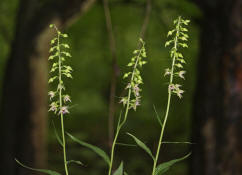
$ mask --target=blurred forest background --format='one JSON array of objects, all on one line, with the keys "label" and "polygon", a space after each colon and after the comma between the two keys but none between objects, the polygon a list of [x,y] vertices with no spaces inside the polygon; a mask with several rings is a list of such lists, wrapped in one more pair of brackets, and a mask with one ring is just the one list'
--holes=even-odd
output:
[{"label": "blurred forest background", "polygon": [[[126,136],[125,132],[131,132],[144,141],[155,151],[160,131],[153,108],[154,104],[159,114],[163,117],[167,99],[167,79],[163,77],[164,69],[170,65],[169,50],[164,47],[168,30],[173,27],[173,20],[180,15],[192,21],[189,27],[189,48],[184,51],[187,73],[184,85],[185,92],[183,100],[172,98],[171,113],[165,135],[165,141],[192,141],[196,145],[167,144],[162,147],[160,161],[165,161],[179,157],[192,150],[193,154],[189,159],[178,164],[166,174],[179,175],[191,174],[196,175],[242,175],[242,143],[241,139],[242,107],[242,0],[112,0],[108,1],[94,0],[0,0],[0,93],[1,145],[0,175],[29,175],[34,173],[19,167],[14,161],[15,156],[28,165],[40,168],[48,168],[59,171],[63,171],[62,151],[56,140],[53,128],[52,121],[59,127],[59,119],[48,113],[48,53],[50,40],[53,36],[53,32],[48,27],[50,23],[54,23],[63,31],[69,35],[68,42],[71,47],[72,58],[68,62],[74,70],[73,74],[74,78],[66,83],[68,93],[71,95],[73,104],[70,115],[65,118],[66,130],[81,139],[98,146],[109,152],[113,129],[122,106],[118,103],[126,84],[122,79],[122,75],[127,71],[126,65],[132,56],[132,52],[137,46],[139,37],[143,37],[146,43],[148,65],[144,66],[142,73],[144,80],[142,95],[142,104],[136,112],[131,112],[126,126],[120,138],[120,142],[133,144],[133,140]],[[108,171],[105,163],[91,151],[68,140],[67,146],[69,159],[81,160],[86,166],[69,165],[71,174],[95,175],[104,174]],[[151,174],[152,162],[141,149],[134,147],[125,147],[119,146],[117,150],[117,160],[125,160],[125,168],[129,174],[144,175]]]}]

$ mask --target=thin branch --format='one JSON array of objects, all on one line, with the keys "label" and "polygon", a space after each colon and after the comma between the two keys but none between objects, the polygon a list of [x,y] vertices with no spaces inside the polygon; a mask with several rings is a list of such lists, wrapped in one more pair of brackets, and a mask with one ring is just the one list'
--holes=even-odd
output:
[{"label": "thin branch", "polygon": [[113,139],[114,132],[114,128],[113,123],[114,125],[115,104],[115,98],[117,82],[117,78],[119,74],[119,69],[117,63],[117,62],[116,44],[113,32],[112,23],[109,6],[108,4],[108,0],[103,0],[104,11],[105,15],[107,31],[109,36],[109,40],[110,48],[112,59],[112,72],[110,88],[109,106],[108,123],[109,131],[108,129],[109,135],[109,146],[111,147]]},{"label": "thin branch", "polygon": [[149,22],[151,10],[151,0],[147,0],[146,10],[145,17],[141,30],[140,34],[140,38],[144,39],[144,36],[147,30],[147,29]]}]

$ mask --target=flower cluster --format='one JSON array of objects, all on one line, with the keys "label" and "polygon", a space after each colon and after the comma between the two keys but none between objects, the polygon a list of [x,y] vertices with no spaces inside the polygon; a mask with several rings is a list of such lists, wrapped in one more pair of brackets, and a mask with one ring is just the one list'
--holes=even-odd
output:
[{"label": "flower cluster", "polygon": [[165,47],[172,45],[171,52],[170,50],[170,55],[172,59],[172,67],[170,68],[165,69],[164,77],[165,76],[170,76],[170,80],[168,88],[168,90],[174,94],[175,94],[180,98],[182,98],[182,94],[185,92],[181,89],[181,85],[173,83],[173,76],[176,76],[180,78],[185,79],[185,75],[186,71],[183,70],[183,64],[185,64],[186,63],[182,54],[178,50],[180,47],[185,48],[189,47],[188,46],[186,42],[188,41],[187,29],[185,26],[189,24],[190,21],[189,20],[185,20],[180,17],[178,19],[174,21],[175,29],[172,30],[168,32],[168,37],[170,36],[173,38],[165,43]]},{"label": "flower cluster", "polygon": [[51,102],[49,110],[60,115],[62,114],[63,115],[69,113],[67,103],[72,101],[69,95],[66,95],[68,94],[63,95],[63,90],[64,92],[65,88],[63,81],[63,76],[67,77],[68,78],[72,78],[71,71],[72,73],[72,69],[71,67],[64,64],[67,58],[71,57],[71,54],[66,50],[70,48],[68,44],[62,43],[61,44],[61,40],[68,37],[68,35],[60,32],[56,26],[52,24],[51,23],[50,28],[55,28],[57,34],[55,38],[51,40],[50,44],[51,44],[49,60],[52,60],[53,62],[51,67],[50,74],[53,74],[53,76],[49,78],[49,83],[52,83],[57,82],[57,87],[55,91],[49,91],[49,93],[48,94]]},{"label": "flower cluster", "polygon": [[141,38],[140,40],[141,48],[133,52],[134,56],[132,57],[130,63],[129,62],[127,66],[129,67],[133,67],[132,72],[125,73],[123,77],[124,79],[129,78],[131,79],[125,89],[128,89],[128,96],[124,97],[122,97],[120,103],[123,103],[124,106],[129,104],[129,108],[133,108],[135,110],[140,104],[141,95],[140,97],[141,88],[139,86],[144,83],[140,74],[139,67],[142,68],[143,65],[147,63],[147,61],[144,61],[143,58],[146,58],[145,43]]}]

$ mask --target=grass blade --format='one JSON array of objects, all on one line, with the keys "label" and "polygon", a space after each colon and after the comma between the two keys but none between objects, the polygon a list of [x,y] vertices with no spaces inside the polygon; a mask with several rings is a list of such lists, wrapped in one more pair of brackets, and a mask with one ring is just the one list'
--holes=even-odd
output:
[{"label": "grass blade", "polygon": [[43,169],[38,169],[29,167],[23,164],[16,159],[14,160],[21,166],[25,168],[30,170],[39,172],[48,174],[49,175],[62,175],[59,173],[51,170]]},{"label": "grass blade", "polygon": [[126,133],[133,138],[137,145],[141,147],[143,149],[150,155],[153,160],[154,160],[154,157],[150,149],[140,140],[133,135],[129,133]]},{"label": "grass blade", "polygon": [[90,149],[100,156],[101,157],[102,157],[109,166],[110,163],[110,159],[108,155],[101,149],[96,146],[90,144],[82,141],[78,139],[71,135],[72,134],[67,133],[68,136],[74,141],[80,144],[81,145],[86,147]]}]

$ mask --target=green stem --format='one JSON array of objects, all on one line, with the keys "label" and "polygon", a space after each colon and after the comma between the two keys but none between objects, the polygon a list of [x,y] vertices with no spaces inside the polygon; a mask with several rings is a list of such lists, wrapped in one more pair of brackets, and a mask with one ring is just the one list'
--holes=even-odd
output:
[{"label": "green stem", "polygon": [[[62,137],[63,155],[64,159],[64,163],[65,171],[66,175],[70,174],[68,172],[68,170],[66,156],[66,149],[65,136],[64,121],[62,112],[60,113],[61,117],[61,123]],[[62,76],[61,61],[60,44],[60,35],[57,28],[56,28],[58,35],[58,41],[57,45],[58,49],[59,65],[59,85],[62,86]],[[62,105],[62,87],[59,87],[59,107],[61,110],[63,106]]]},{"label": "green stem", "polygon": [[[164,132],[167,121],[169,114],[171,98],[172,91],[171,90],[169,87],[173,82],[173,77],[175,62],[176,58],[175,54],[174,54],[172,62],[172,66],[171,71],[169,84],[168,89],[168,96],[166,112],[162,127],[159,139],[159,141],[156,154],[153,165],[152,175],[155,175],[155,171],[156,169],[157,163],[159,156],[161,146],[164,134]],[[174,43],[174,47],[176,51],[177,49],[177,45],[179,33],[180,17],[179,17],[177,26],[178,26],[176,35]]]},{"label": "green stem", "polygon": [[[108,175],[111,175],[112,171],[113,162],[114,156],[115,148],[119,133],[122,127],[125,123],[127,119],[128,114],[130,106],[130,99],[132,90],[133,89],[129,88],[128,95],[127,103],[124,117],[123,121],[118,125],[116,133],[114,139],[111,150],[111,156],[109,168]],[[137,57],[137,59],[134,66],[131,78],[130,83],[133,81],[134,77],[135,70],[137,66],[141,52],[142,51],[140,51]]]},{"label": "green stem", "polygon": [[128,100],[125,113],[124,118],[124,119],[121,123],[117,128],[117,129],[114,139],[112,146],[111,153],[111,157],[110,162],[108,175],[111,175],[113,163],[115,148],[118,136],[120,131],[122,127],[125,123],[127,118],[130,105],[131,89],[132,88],[129,88],[128,95]]}]

